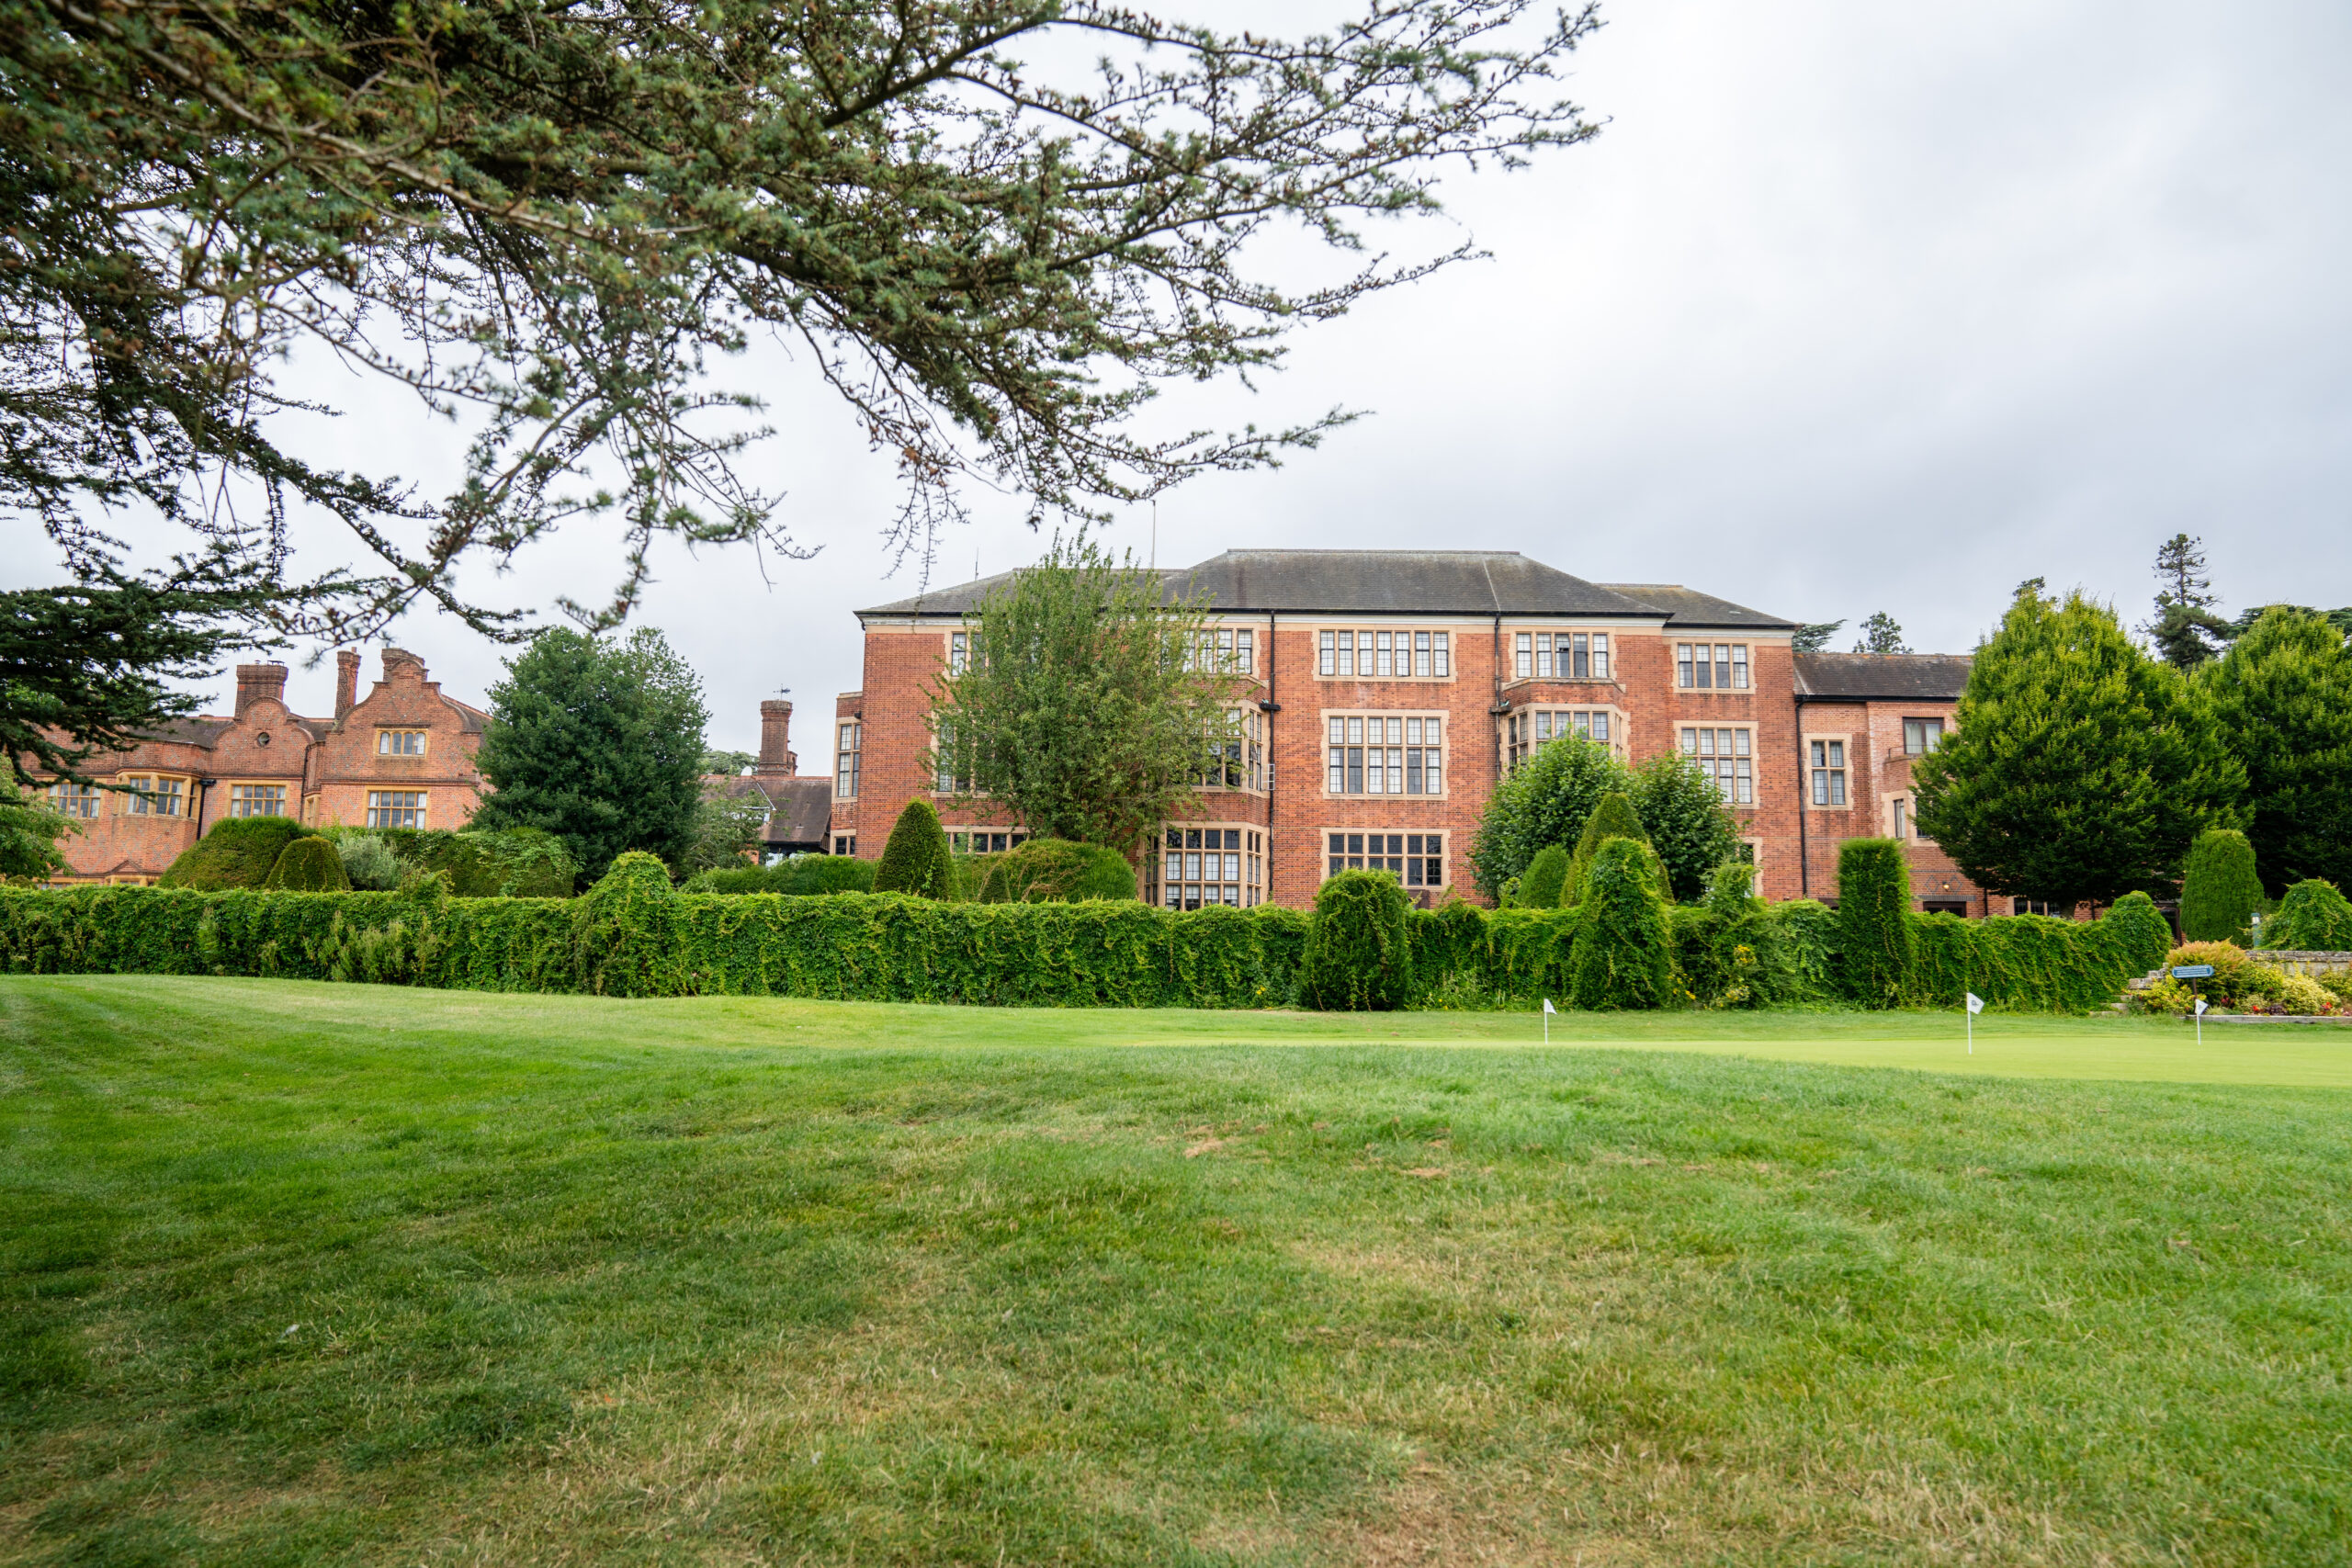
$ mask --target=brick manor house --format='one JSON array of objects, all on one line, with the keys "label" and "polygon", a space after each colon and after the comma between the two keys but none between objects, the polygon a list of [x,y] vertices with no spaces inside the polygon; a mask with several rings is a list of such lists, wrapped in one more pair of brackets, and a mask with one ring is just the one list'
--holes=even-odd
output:
[{"label": "brick manor house", "polygon": [[[1971,661],[1950,656],[1795,654],[1796,623],[1679,585],[1590,583],[1511,551],[1234,551],[1163,575],[1170,596],[1195,592],[1209,604],[1217,657],[1247,682],[1226,779],[1160,831],[1142,863],[1146,897],[1169,906],[1309,904],[1327,875],[1351,866],[1393,870],[1424,906],[1452,888],[1472,897],[1467,850],[1494,784],[1535,747],[1571,730],[1608,745],[1629,762],[1679,750],[1716,780],[1758,867],[1758,889],[1768,898],[1835,897],[1838,844],[1850,837],[1891,836],[1905,840],[1917,908],[1983,916],[1987,901],[1939,849],[1911,829],[1910,763],[1949,730]],[[858,612],[865,637],[863,688],[837,699],[831,849],[876,859],[900,810],[916,796],[935,800],[956,848],[1001,849],[1020,840],[1018,825],[1001,813],[954,809],[927,768],[929,682],[967,653],[963,618],[1011,576],[1005,573]]]}]

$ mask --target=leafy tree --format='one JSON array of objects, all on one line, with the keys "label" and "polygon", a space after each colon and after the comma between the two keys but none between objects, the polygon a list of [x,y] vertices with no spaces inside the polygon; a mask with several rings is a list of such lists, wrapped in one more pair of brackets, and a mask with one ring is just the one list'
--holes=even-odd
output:
[{"label": "leafy tree", "polygon": [[[40,516],[72,547],[91,547],[87,507],[145,503],[259,559],[289,498],[343,519],[382,565],[313,601],[311,626],[360,631],[427,597],[493,633],[513,618],[463,600],[452,577],[470,558],[504,560],[572,515],[616,515],[627,538],[624,576],[604,607],[570,606],[600,630],[636,601],[654,544],[774,539],[773,502],[736,473],[754,400],[708,382],[706,366],[768,331],[795,341],[905,474],[915,541],[970,473],[1068,509],[1140,497],[1194,472],[1268,463],[1345,415],[1295,429],[1152,439],[1129,428],[1159,383],[1249,375],[1278,362],[1284,333],[1475,251],[1419,261],[1356,260],[1337,282],[1288,291],[1254,268],[1286,228],[1353,258],[1362,219],[1431,217],[1438,170],[1471,159],[1508,167],[1593,133],[1549,84],[1598,18],[1574,12],[1508,47],[1532,0],[1404,0],[1296,43],[1176,22],[1087,0],[984,0],[780,7],[761,0],[667,0],[586,7],[548,0],[454,0],[424,7],[233,0],[190,6],[6,0],[0,55],[0,317],[1,505]],[[478,421],[459,488],[435,504],[416,504],[400,483],[319,467],[275,379],[292,344],[311,343]],[[236,515],[209,504],[227,492],[250,497]]]},{"label": "leafy tree", "polygon": [[1901,842],[1891,839],[1849,839],[1840,845],[1837,917],[1838,962],[1844,988],[1851,998],[1869,1008],[1897,1007],[1911,987],[1917,961],[1916,937],[1910,923],[1910,878]]},{"label": "leafy tree", "polygon": [[198,711],[199,699],[172,684],[203,680],[216,673],[215,660],[235,647],[262,645],[245,625],[261,603],[254,592],[201,565],[140,579],[103,570],[92,583],[0,592],[0,755],[24,760],[41,773],[87,779],[80,765],[96,752],[127,750],[155,730]]},{"label": "leafy tree", "polygon": [[506,675],[491,688],[491,715],[477,758],[481,775],[492,788],[471,823],[481,829],[539,828],[561,840],[592,881],[600,879],[622,853],[641,850],[676,865],[693,846],[700,799],[700,766],[707,717],[698,679],[655,628],[641,627],[622,641],[559,627],[543,630],[506,664]]},{"label": "leafy tree", "polygon": [[944,672],[933,685],[932,770],[957,784],[960,801],[982,796],[1014,814],[1034,836],[1102,844],[1125,852],[1191,796],[1234,724],[1227,709],[1239,682],[1225,672],[1199,667],[1192,656],[1204,623],[1199,606],[1188,600],[1169,601],[1160,577],[1127,558],[1115,561],[1091,541],[1057,541],[1044,561],[1020,572],[967,619],[973,650],[963,670]]},{"label": "leafy tree", "polygon": [[44,879],[69,867],[55,845],[62,836],[76,829],[74,822],[47,808],[38,797],[27,794],[7,754],[0,751],[0,880]]},{"label": "leafy tree", "polygon": [[2212,610],[2218,600],[2211,592],[2200,540],[2181,533],[2159,547],[2154,570],[2162,586],[2154,600],[2156,616],[2143,627],[2165,660],[2181,671],[2190,671],[2214,657],[2229,635],[2229,624]]},{"label": "leafy tree", "polygon": [[2179,916],[2184,938],[2189,942],[2232,942],[2247,946],[2252,916],[2261,907],[2262,892],[2256,852],[2245,832],[2217,828],[2199,834],[2188,855],[2181,890]]},{"label": "leafy tree", "polygon": [[893,827],[877,866],[873,885],[875,892],[897,892],[937,899],[952,899],[957,892],[947,839],[931,803],[919,798],[909,801]]},{"label": "leafy tree", "polygon": [[1909,653],[1913,650],[1904,643],[1901,626],[1887,612],[1874,612],[1862,625],[1860,638],[1856,642],[1853,652],[1873,654],[1897,654]]},{"label": "leafy tree", "polygon": [[2352,886],[2352,650],[2335,627],[2312,613],[2281,606],[2267,609],[2222,658],[2199,669],[2198,685],[2210,703],[2226,742],[2245,769],[2252,821],[2247,829],[2267,889],[2275,894],[2298,881],[2316,876]]},{"label": "leafy tree", "polygon": [[1696,902],[1702,896],[1715,867],[1745,852],[1735,821],[1715,782],[1701,772],[1694,761],[1676,751],[1657,755],[1634,768],[1628,793],[1630,802],[1668,875],[1669,896],[1679,903]]},{"label": "leafy tree", "polygon": [[739,750],[705,750],[700,761],[700,771],[707,775],[738,776],[750,773],[759,761],[754,753]]},{"label": "leafy tree", "polygon": [[2191,840],[2206,828],[2239,823],[2245,771],[2225,750],[2209,712],[2177,670],[2149,660],[2125,636],[2110,611],[2075,593],[2062,603],[2023,585],[1998,630],[1980,648],[1957,710],[1956,731],[1913,766],[1919,832],[1937,840],[1980,886],[2067,904],[2171,886]]},{"label": "leafy tree", "polygon": [[1498,898],[1505,883],[1523,874],[1543,848],[1576,842],[1603,796],[1630,788],[1630,773],[1610,749],[1585,737],[1567,735],[1541,746],[1496,786],[1488,799],[1468,856],[1476,886],[1489,898]]},{"label": "leafy tree", "polygon": [[706,794],[696,804],[690,840],[678,863],[679,871],[688,874],[741,865],[763,845],[769,811],[764,797],[745,790],[738,794]]},{"label": "leafy tree", "polygon": [[1520,879],[1514,902],[1521,908],[1546,908],[1561,907],[1567,879],[1569,854],[1561,845],[1550,845],[1540,851]]},{"label": "leafy tree", "polygon": [[1799,653],[1817,653],[1826,649],[1830,640],[1847,623],[1842,619],[1831,622],[1802,625],[1792,637],[1792,650]]}]

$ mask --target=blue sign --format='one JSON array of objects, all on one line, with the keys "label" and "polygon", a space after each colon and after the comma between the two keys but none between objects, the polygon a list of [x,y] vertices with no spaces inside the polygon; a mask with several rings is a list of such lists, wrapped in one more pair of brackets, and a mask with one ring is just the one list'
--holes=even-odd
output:
[{"label": "blue sign", "polygon": [[2185,980],[2211,977],[2215,973],[2214,966],[2210,964],[2175,966],[2170,972],[2173,978]]}]

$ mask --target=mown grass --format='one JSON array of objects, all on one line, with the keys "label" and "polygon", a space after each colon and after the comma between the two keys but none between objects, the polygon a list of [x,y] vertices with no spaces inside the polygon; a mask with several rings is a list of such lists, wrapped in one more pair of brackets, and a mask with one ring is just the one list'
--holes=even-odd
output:
[{"label": "mown grass", "polygon": [[[2344,1562],[2352,1550],[2352,1134],[2338,1034],[2208,1034],[2199,1057],[2177,1026],[2122,1020],[1996,1021],[1962,1058],[1950,1018],[1568,1019],[1537,1049],[1532,1019],[1001,1013],[783,1002],[614,1003],[234,980],[0,980],[0,1561],[67,1563]],[[1939,1074],[1758,1058],[1775,1052],[1939,1064]]]}]

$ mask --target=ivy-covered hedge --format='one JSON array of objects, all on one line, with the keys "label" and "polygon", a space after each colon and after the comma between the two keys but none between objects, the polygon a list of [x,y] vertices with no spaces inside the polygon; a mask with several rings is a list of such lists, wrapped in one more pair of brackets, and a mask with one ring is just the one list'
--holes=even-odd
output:
[{"label": "ivy-covered hedge", "polygon": [[[1316,917],[1281,907],[1174,912],[1132,901],[989,905],[857,892],[818,897],[679,893],[656,863],[628,856],[582,898],[455,898],[438,874],[399,892],[219,892],[91,886],[55,890],[0,888],[0,967],[14,973],[213,974],[615,996],[759,995],[982,1005],[1246,1008],[1299,1006]],[[2164,920],[2143,897],[2088,925],[2028,916],[1979,920],[1917,916],[1916,1005],[1955,1006],[1969,988],[2005,1009],[2078,1010],[2102,1006],[2164,956]],[[1527,1007],[1576,1000],[1573,963],[1582,908],[1487,910],[1459,902],[1435,910],[1405,910],[1394,984],[1378,987],[1387,1006]],[[1833,1001],[1836,916],[1809,901],[1763,906],[1735,893],[1711,904],[1673,909],[1674,1006],[1755,1006]]]}]

